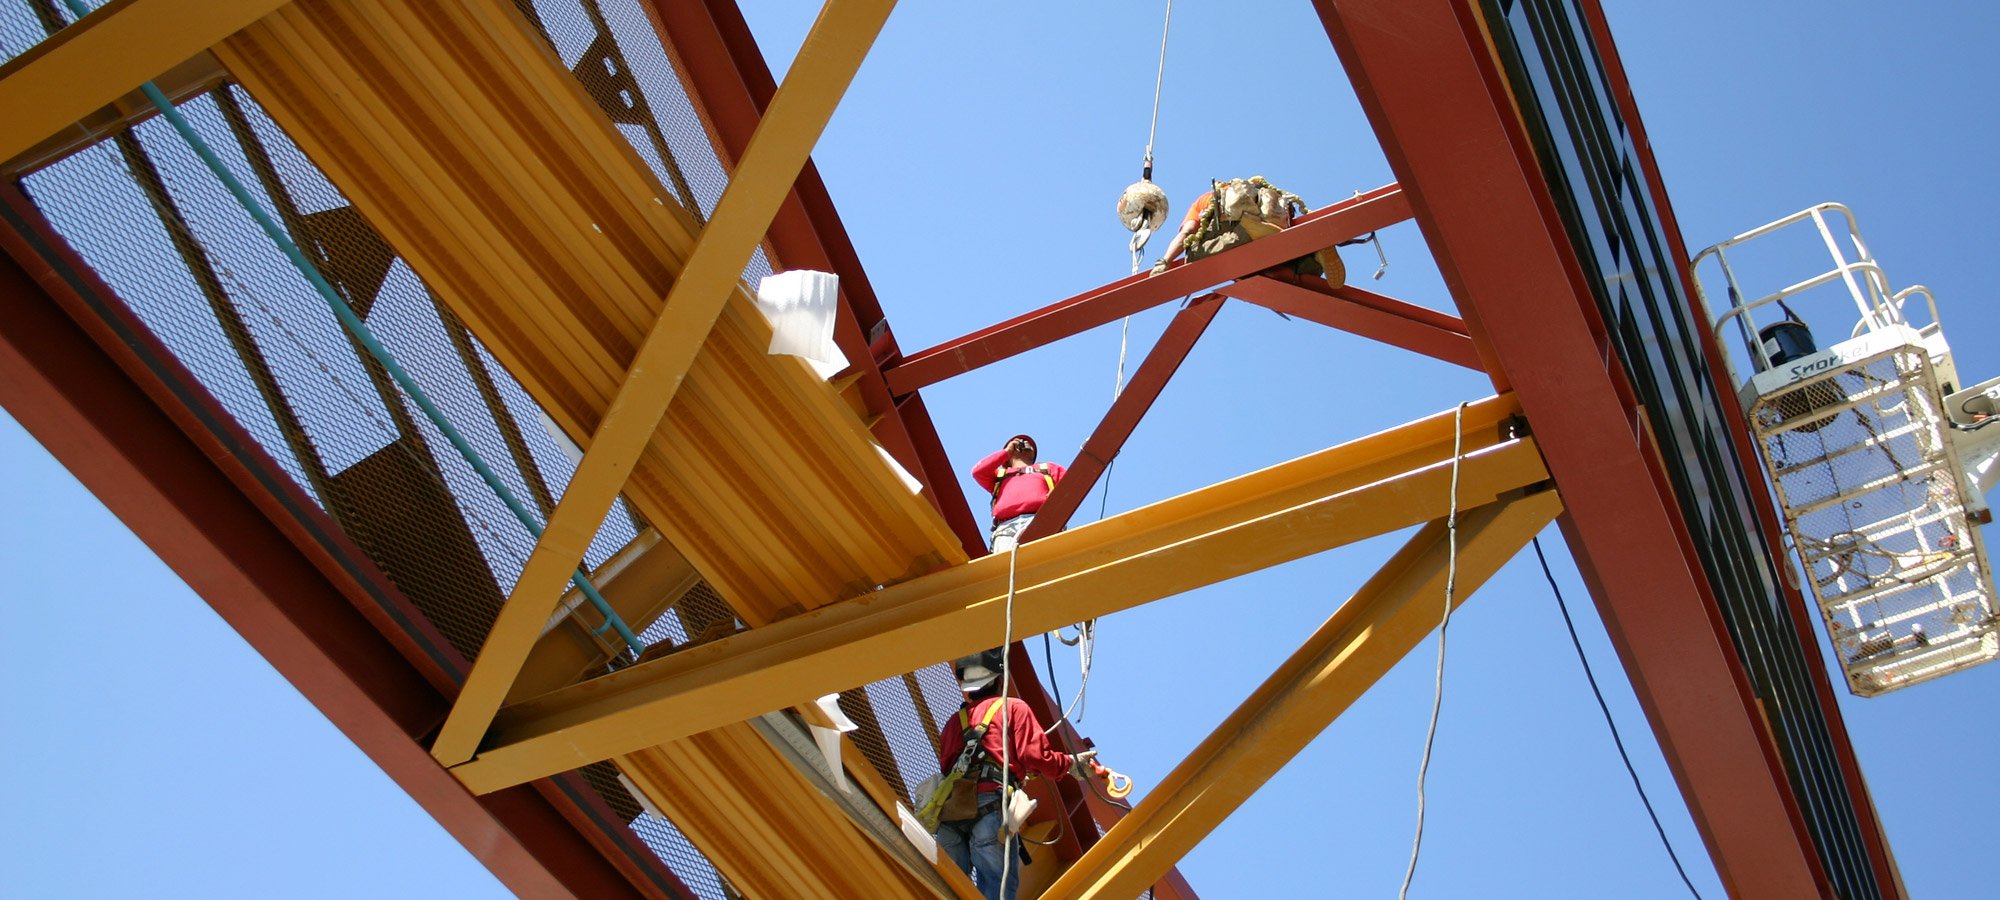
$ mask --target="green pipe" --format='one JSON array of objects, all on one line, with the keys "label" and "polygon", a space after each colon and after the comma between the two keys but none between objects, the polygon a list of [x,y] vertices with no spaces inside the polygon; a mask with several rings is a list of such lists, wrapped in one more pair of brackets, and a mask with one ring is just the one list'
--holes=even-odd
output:
[{"label": "green pipe", "polygon": [[[380,363],[532,535],[539,538],[543,530],[529,512],[373,334],[274,219],[263,208],[152,81],[143,84],[140,89],[321,296],[338,319]],[[573,572],[570,579],[635,655],[644,652],[645,646],[581,570]],[[66,0],[72,12],[81,18],[89,12],[79,0]]]}]

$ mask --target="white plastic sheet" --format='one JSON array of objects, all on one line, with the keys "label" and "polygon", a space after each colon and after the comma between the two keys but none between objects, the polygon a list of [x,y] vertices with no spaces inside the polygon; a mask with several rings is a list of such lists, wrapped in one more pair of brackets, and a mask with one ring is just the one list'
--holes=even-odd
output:
[{"label": "white plastic sheet", "polygon": [[792,270],[767,276],[761,281],[755,302],[774,330],[768,353],[776,355],[793,355],[806,360],[822,378],[829,378],[847,367],[848,362],[834,342],[833,333],[838,301],[838,277],[832,274],[808,270]]},{"label": "white plastic sheet", "polygon": [[815,703],[823,715],[833,723],[831,728],[813,724],[810,729],[821,752],[829,778],[842,793],[851,793],[841,754],[841,735],[855,730],[859,727],[846,717],[838,706],[839,694],[835,693],[820,697]]},{"label": "white plastic sheet", "polygon": [[937,844],[934,836],[925,829],[915,815],[905,806],[899,802],[896,806],[900,829],[906,838],[928,862],[935,864],[937,860]]}]

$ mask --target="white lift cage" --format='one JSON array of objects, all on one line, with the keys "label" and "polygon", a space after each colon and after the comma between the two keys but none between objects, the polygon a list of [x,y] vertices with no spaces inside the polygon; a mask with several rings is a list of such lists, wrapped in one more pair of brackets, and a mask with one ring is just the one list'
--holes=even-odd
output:
[{"label": "white lift cage", "polygon": [[[1695,285],[1724,347],[1739,338],[1747,373],[1735,352],[1724,353],[1783,517],[1784,527],[1853,693],[1869,697],[1928,681],[2000,657],[2000,617],[1980,527],[1992,518],[1984,497],[1995,481],[2000,432],[2000,378],[1964,389],[1940,326],[1935,298],[1920,284],[1895,291],[1863,241],[1850,209],[1826,202],[1702,250],[1692,262]],[[1810,222],[1834,265],[1832,269],[1748,301],[1729,254],[1756,240],[1767,247],[1798,240]],[[1823,350],[1799,309],[1823,321],[1842,320],[1843,295],[1860,318],[1850,329],[1817,333],[1839,337]],[[1729,304],[1719,316],[1703,272],[1708,261],[1712,279],[1718,272]],[[1913,299],[1927,320],[1915,325],[1906,314]]]}]

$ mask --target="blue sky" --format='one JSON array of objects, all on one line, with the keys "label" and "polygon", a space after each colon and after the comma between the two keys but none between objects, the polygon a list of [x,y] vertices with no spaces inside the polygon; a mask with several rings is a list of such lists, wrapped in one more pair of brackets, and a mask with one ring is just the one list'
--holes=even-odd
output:
[{"label": "blue sky", "polygon": [[[0,880],[26,896],[493,896],[503,890],[16,427],[2,428],[0,572],[17,600],[0,652],[10,763],[0,781]],[[1149,111],[1161,5],[1120,0],[1087,6],[906,4],[894,16],[815,155],[904,349],[919,349],[1124,275],[1128,262],[1110,204],[1138,172]],[[1990,93],[2000,85],[1985,41],[2000,16],[1984,4],[1614,3],[1610,19],[1688,244],[1695,249],[1823,199],[1849,202],[1893,282],[1927,284],[1937,293],[1962,372],[1972,381],[2000,373],[2000,318],[1984,295],[1996,185]],[[1630,788],[1532,557],[1511,564],[1455,617],[1416,896],[1445,897],[1685,896]],[[1236,304],[1223,311],[1118,461],[1107,504],[1114,513],[1421,416],[1488,393],[1479,376]],[[1393,180],[1308,3],[1179,4],[1160,119],[1155,177],[1180,207],[1212,177],[1263,174],[1319,205]],[[1144,791],[1193,747],[1400,543],[1393,535],[1104,619],[1083,729]],[[1205,897],[1392,895],[1407,857],[1435,649],[1426,643],[1188,857],[1182,869]],[[2000,807],[2000,788],[1979,776],[2000,668],[1989,667],[1880,699],[1841,703],[1905,877],[1916,897],[1976,893],[1986,882],[1963,862]],[[1109,402],[1119,339],[1115,324],[926,390],[941,435],[962,468],[1011,433],[1030,431],[1052,459],[1079,445]],[[1710,898],[1721,892],[1558,535],[1545,540],[1636,764],[1696,885]],[[1443,309],[1451,305],[1412,225],[1384,232],[1393,265],[1374,290]],[[751,25],[780,71],[811,24],[808,4],[752,5]],[[1134,365],[1171,315],[1160,308],[1132,320]],[[1074,651],[1055,660],[1066,694],[1075,689]],[[1364,250],[1346,256],[1358,279],[1372,269]]]}]

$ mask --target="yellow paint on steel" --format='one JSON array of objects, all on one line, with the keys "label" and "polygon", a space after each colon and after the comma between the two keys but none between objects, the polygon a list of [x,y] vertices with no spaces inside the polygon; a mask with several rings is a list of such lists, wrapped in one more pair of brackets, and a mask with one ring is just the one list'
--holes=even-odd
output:
[{"label": "yellow paint on steel", "polygon": [[[584,599],[579,589],[570,588],[558,608],[570,612],[540,636],[509,693],[509,702],[530,698],[574,683],[591,674],[599,673],[625,647],[620,637],[611,631],[597,632],[604,620]],[[597,588],[626,622],[652,622],[701,579],[690,563],[650,527],[591,572]]]},{"label": "yellow paint on steel", "polygon": [[[1431,632],[1441,619],[1447,566],[1447,529],[1441,520],[1425,526],[1197,748],[1042,895],[1043,900],[1138,896],[1222,822]],[[1462,602],[1562,511],[1557,494],[1548,491],[1472,510],[1460,516],[1456,601]]]},{"label": "yellow paint on steel", "polygon": [[[214,49],[262,106],[570,437],[587,445],[694,246],[698,224],[665,190],[509,0],[300,0]],[[730,290],[720,317],[625,485],[625,497],[754,627],[910,574],[964,561],[964,553],[943,519],[886,464],[850,406],[798,359],[768,356],[770,329],[744,291]],[[753,799],[726,785],[705,785],[705,773],[723,765],[753,781],[782,782],[791,764],[765,742],[737,741],[726,761],[705,757],[722,744],[684,745],[660,771],[661,782],[716,791],[735,813],[676,823],[693,839],[718,845],[769,835],[786,813],[768,794]],[[821,817],[787,827],[790,842],[842,841],[854,824]],[[879,853],[846,859],[843,865],[873,870],[896,864]]]},{"label": "yellow paint on steel", "polygon": [[568,581],[663,417],[757,246],[894,5],[894,0],[828,0],[762,119],[715,210],[599,424],[580,463],[488,635],[434,745],[432,754],[447,765],[470,759],[523,664],[563,585]]},{"label": "yellow paint on steel", "polygon": [[800,898],[890,898],[938,896],[935,890],[898,864],[858,865],[856,860],[881,859],[884,853],[793,766],[764,764],[772,757],[764,736],[744,722],[618,758],[615,764],[690,840],[744,896]]},{"label": "yellow paint on steel", "polygon": [[[217,48],[217,55],[566,433],[587,447],[694,243],[695,219],[681,209],[507,0],[447,0],[417,5],[376,0],[302,1]],[[796,358],[768,356],[769,326],[741,290],[733,292],[662,422],[633,468],[624,496],[754,626],[877,584],[964,560],[964,552],[940,516],[884,463],[862,423],[833,391]]]},{"label": "yellow paint on steel", "polygon": [[0,161],[9,160],[73,124],[285,5],[290,0],[113,0],[0,67]]},{"label": "yellow paint on steel", "polygon": [[[1001,629],[1009,560],[996,556],[902,583],[708,645],[691,648],[510,707],[497,718],[487,748],[454,771],[474,792],[488,792],[917,668],[989,645]],[[1426,439],[1437,417],[1024,545],[1019,555],[1014,616],[1016,632],[1030,634],[1113,612],[1445,515],[1449,437],[1442,451]],[[1471,508],[1548,477],[1531,437],[1494,443],[1497,435],[1471,435],[1461,481],[1461,506]],[[1395,470],[1396,447],[1420,451]]]}]

